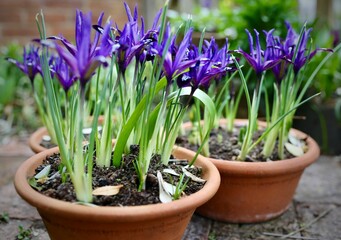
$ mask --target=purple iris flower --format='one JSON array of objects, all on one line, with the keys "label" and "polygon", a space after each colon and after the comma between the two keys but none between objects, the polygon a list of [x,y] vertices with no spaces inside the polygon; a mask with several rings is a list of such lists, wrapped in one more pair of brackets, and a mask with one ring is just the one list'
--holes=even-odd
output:
[{"label": "purple iris flower", "polygon": [[142,64],[145,61],[153,61],[155,57],[158,53],[158,46],[159,32],[159,28],[158,24],[162,11],[161,12],[161,8],[158,13],[156,15],[153,22],[152,28],[150,29],[145,33],[144,32],[144,20],[145,19],[141,18],[142,25],[141,28],[142,38],[141,40],[144,44],[143,50],[137,58],[139,58],[139,60]]},{"label": "purple iris flower", "polygon": [[[168,47],[167,51],[169,52],[172,59],[176,59],[175,58],[178,52],[179,47],[176,43],[176,35],[173,35],[171,32],[171,27],[169,23],[168,23],[165,29],[161,44],[158,44],[157,49],[159,55],[162,56],[162,54],[168,43],[169,39],[170,39],[169,47]],[[190,46],[191,40],[191,38],[188,42],[188,46]],[[184,40],[183,38],[182,42]],[[189,55],[189,52],[188,53]]]},{"label": "purple iris flower", "polygon": [[[181,88],[193,85],[193,78],[196,74],[195,73],[195,67],[200,64],[199,53],[197,46],[193,44],[192,44],[188,47],[188,51],[187,58],[190,60],[196,60],[194,64],[189,68],[189,71],[182,74],[178,77],[177,78],[177,86]],[[175,53],[174,57],[176,55],[176,51]]]},{"label": "purple iris flower", "polygon": [[153,61],[155,57],[158,53],[157,49],[158,43],[157,45],[158,39],[158,32],[152,29],[147,32],[142,40],[143,42],[144,40],[144,44],[143,53],[142,51],[139,57],[140,64],[141,63],[143,63],[145,61]]},{"label": "purple iris flower", "polygon": [[306,55],[307,47],[308,40],[310,39],[310,34],[312,30],[311,28],[309,29],[304,29],[302,34],[300,42],[295,46],[296,56],[293,60],[293,65],[294,73],[297,75],[300,69],[305,65],[307,61],[313,57],[316,53],[317,50],[312,51],[310,54]]},{"label": "purple iris flower", "polygon": [[[160,27],[158,26],[159,20],[162,12],[161,8],[158,13],[156,15],[153,22],[152,28],[147,31],[144,35],[142,39],[145,43],[144,50],[140,57],[140,62],[147,61],[153,61],[158,52],[157,47],[158,49],[159,29]],[[141,18],[142,24],[141,32],[144,33],[144,23],[143,18]]]},{"label": "purple iris flower", "polygon": [[290,23],[286,21],[285,23],[287,30],[287,34],[283,44],[280,44],[281,41],[280,41],[278,36],[278,44],[281,48],[282,53],[286,56],[287,59],[292,59],[294,55],[294,49],[297,43],[299,36],[294,30],[290,24]]},{"label": "purple iris flower", "polygon": [[240,49],[237,52],[242,54],[245,58],[247,61],[255,71],[258,77],[265,71],[273,67],[277,64],[278,64],[281,59],[277,58],[273,59],[271,55],[268,51],[269,51],[268,45],[264,51],[261,48],[259,38],[259,34],[257,30],[254,30],[254,31],[256,35],[256,48],[254,48],[253,38],[251,34],[247,29],[246,31],[248,35],[250,48],[250,54],[249,54],[244,51]]},{"label": "purple iris flower", "polygon": [[292,48],[293,48],[291,44],[287,45],[288,41],[285,41],[283,45],[281,42],[279,36],[275,36],[273,35],[274,29],[273,29],[268,32],[264,31],[266,35],[266,41],[268,58],[271,59],[281,59],[279,63],[274,66],[273,65],[272,71],[275,77],[277,83],[278,85],[282,81],[286,74],[290,63],[291,62],[287,60],[288,56],[291,56]]},{"label": "purple iris flower", "polygon": [[124,27],[119,37],[116,41],[116,45],[115,50],[117,56],[117,60],[120,72],[124,75],[126,69],[130,63],[134,58],[138,56],[138,54],[142,52],[144,45],[144,43],[140,41],[136,42],[134,42],[132,25],[133,24],[127,23]]},{"label": "purple iris flower", "polygon": [[23,57],[23,61],[22,63],[16,60],[11,58],[7,58],[8,61],[15,64],[20,70],[28,76],[33,86],[33,82],[35,77],[38,73],[42,74],[40,62],[39,47],[35,47],[32,43],[28,49],[24,47]]},{"label": "purple iris flower", "polygon": [[208,9],[212,7],[212,0],[201,0],[201,7],[205,8],[209,8]]},{"label": "purple iris flower", "polygon": [[49,60],[48,61],[50,72],[51,78],[54,78],[55,74],[54,67],[55,69],[55,65],[57,58],[58,57],[54,55],[50,55],[52,56],[49,56]]},{"label": "purple iris flower", "polygon": [[[308,29],[306,29],[305,25],[302,29],[301,33],[301,37],[297,33],[296,34],[292,27],[287,21],[286,24],[288,31],[287,36],[284,42],[283,47],[282,49],[287,59],[293,63],[293,69],[296,76],[300,70],[310,59],[316,55],[317,51],[328,51],[332,52],[332,50],[330,49],[326,49],[318,48],[313,51],[309,53],[307,52],[308,48],[307,45],[310,38],[310,34],[312,30],[312,28]],[[296,57],[295,55],[296,52]]]},{"label": "purple iris flower", "polygon": [[199,53],[197,47],[193,45],[191,45],[188,55],[189,59],[199,59],[194,66],[190,67],[189,71],[181,76],[177,81],[177,82],[180,87],[190,85],[192,86],[194,90],[200,87],[207,89],[209,87],[212,80],[219,80],[229,71],[233,69],[227,66],[232,63],[230,56],[227,49],[227,42],[220,51],[213,37],[210,42],[206,42],[203,53],[199,56]]},{"label": "purple iris flower", "polygon": [[67,91],[68,93],[69,88],[74,84],[77,79],[77,78],[74,74],[74,73],[70,68],[68,64],[61,58],[56,58],[52,67],[51,72],[54,73],[54,74],[59,81],[66,93]]},{"label": "purple iris flower", "polygon": [[170,37],[172,38],[171,43],[166,53],[164,60],[163,66],[164,74],[166,77],[169,84],[172,82],[173,77],[180,75],[184,71],[192,65],[196,63],[197,59],[189,59],[188,56],[189,50],[188,48],[191,42],[191,38],[193,29],[189,29],[184,38],[180,44],[176,54],[174,53],[175,47],[173,46],[175,41],[175,36],[172,37],[169,33],[169,30],[165,31],[164,40],[163,40],[159,49],[159,55],[162,57],[164,49]]},{"label": "purple iris flower", "polygon": [[208,58],[214,58],[219,50],[219,47],[217,43],[216,42],[214,36],[213,38],[212,36],[210,41],[206,40],[204,40],[203,51],[204,55]]},{"label": "purple iris flower", "polygon": [[279,85],[287,73],[289,66],[292,62],[295,53],[295,49],[299,36],[293,29],[291,25],[287,22],[285,22],[287,29],[287,34],[285,40],[283,41],[277,36],[273,35],[274,30],[267,32],[264,31],[266,35],[266,42],[267,44],[269,57],[273,59],[279,58],[282,59],[279,64],[275,65],[272,69],[277,82]]},{"label": "purple iris flower", "polygon": [[[109,38],[110,28],[111,28],[110,23],[107,23],[105,27],[101,42],[98,47],[99,37],[100,39],[99,33],[96,33],[94,40],[91,44],[91,31],[92,27],[91,22],[91,12],[84,14],[81,11],[77,10],[76,15],[76,32],[75,34],[76,46],[73,45],[65,39],[61,37],[50,37],[53,39],[61,40],[65,48],[62,47],[57,44],[55,44],[56,49],[60,56],[70,67],[74,73],[80,81],[83,88],[88,81],[89,81],[97,67],[101,65],[107,66],[106,57],[111,54],[111,45],[109,48],[107,38]],[[98,20],[98,23],[101,24],[103,14],[101,14]]]},{"label": "purple iris flower", "polygon": [[[62,36],[52,36],[47,38],[49,39],[56,40],[60,40],[62,43],[72,55],[76,55],[77,49],[77,45],[78,47],[81,40],[81,36],[79,36],[82,30],[82,24],[81,22],[83,17],[83,13],[81,11],[77,10],[76,13],[76,25],[75,34],[76,42],[76,46],[74,45]],[[91,51],[91,53],[93,53],[98,44],[100,36],[100,32],[96,32],[92,46]],[[97,24],[99,27],[102,23],[104,13],[101,13],[98,19]],[[91,15],[91,13],[87,14],[90,15]],[[77,21],[80,21],[78,24]],[[90,21],[91,23],[91,18]]]},{"label": "purple iris flower", "polygon": [[283,41],[277,36],[273,36],[273,30],[268,33],[266,33],[267,37],[266,41],[268,46],[270,46],[269,52],[273,54],[272,58],[280,58],[282,59],[279,64],[273,67],[272,70],[275,76],[277,82],[279,85],[287,73],[289,66],[292,62],[295,52],[295,47],[297,43],[299,37],[292,27],[289,22],[286,21],[285,23],[287,30],[287,34],[285,40]]},{"label": "purple iris flower", "polygon": [[138,19],[138,12],[137,7],[135,4],[134,10],[134,14],[133,16],[129,6],[125,1],[124,4],[124,5],[128,19],[129,22],[136,22]]},{"label": "purple iris flower", "polygon": [[145,34],[145,27],[144,20],[141,16],[141,26],[139,26],[138,21],[138,16],[137,7],[135,7],[133,16],[129,7],[125,2],[125,7],[128,19],[128,23],[126,23],[122,31],[118,31],[120,35],[115,38],[114,50],[116,54],[120,72],[124,74],[128,66],[134,57],[141,63],[147,60],[153,60],[157,52],[156,48],[157,46],[158,34],[157,25],[162,11],[159,11],[154,20],[152,28]]},{"label": "purple iris flower", "polygon": [[219,81],[220,80],[224,77],[226,76],[227,72],[233,72],[237,69],[236,68],[231,66],[235,64],[234,63],[229,52],[228,47],[228,39],[226,39],[226,43],[225,44],[219,51],[218,47],[219,46],[215,43],[217,51],[216,54],[213,55],[212,59],[213,63],[212,67],[216,69],[215,77],[214,78]]}]

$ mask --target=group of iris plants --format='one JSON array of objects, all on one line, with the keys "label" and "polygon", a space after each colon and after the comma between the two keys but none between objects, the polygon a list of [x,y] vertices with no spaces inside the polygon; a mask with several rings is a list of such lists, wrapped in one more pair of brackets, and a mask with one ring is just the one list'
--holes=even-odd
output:
[{"label": "group of iris plants", "polygon": [[[240,150],[236,160],[245,161],[249,154],[257,145],[262,144],[262,151],[263,159],[269,159],[275,150],[279,159],[286,159],[285,146],[289,138],[289,134],[297,108],[318,95],[306,96],[307,91],[313,82],[316,75],[330,57],[341,48],[341,45],[336,46],[334,50],[321,48],[313,49],[313,42],[310,36],[312,29],[307,29],[306,24],[301,28],[300,33],[296,33],[289,22],[285,22],[287,30],[286,36],[284,40],[275,34],[275,29],[260,33],[254,28],[254,35],[246,29],[250,48],[249,52],[242,49],[228,50],[226,54],[232,63],[227,74],[206,85],[207,92],[215,104],[216,114],[215,129],[219,126],[219,119],[226,116],[226,124],[225,129],[232,133],[241,97],[245,94],[248,116],[246,129],[241,129],[239,138]],[[259,137],[255,137],[258,126],[258,116],[261,100],[265,103],[266,127]],[[306,70],[308,63],[320,51],[329,52],[309,75]],[[232,79],[237,77],[242,86],[237,92],[234,88]],[[264,86],[264,81],[270,81],[274,79],[271,88]],[[209,156],[209,148],[204,146],[202,154]],[[297,156],[304,153],[304,150],[298,152],[294,150],[292,154]],[[194,135],[198,137],[197,142],[204,140],[200,133]],[[261,36],[265,41],[265,46],[261,47]],[[254,85],[252,94],[250,94],[250,85]],[[199,123],[200,115],[193,122]],[[272,99],[269,93],[273,93]],[[197,107],[195,112],[199,112]]]},{"label": "group of iris plants", "polygon": [[[248,127],[242,144],[239,160],[244,160],[248,152],[257,144],[265,140],[264,156],[273,150],[273,141],[279,138],[281,156],[294,113],[296,108],[308,99],[303,100],[304,94],[323,62],[319,66],[309,79],[305,80],[304,70],[307,63],[316,52],[311,50],[309,38],[310,31],[303,27],[300,34],[296,34],[289,24],[286,40],[280,40],[273,31],[265,32],[266,46],[263,50],[259,42],[260,34],[256,31],[255,45],[252,35],[248,32],[250,47],[250,54],[242,50],[228,50],[228,40],[220,49],[214,39],[204,40],[204,31],[199,46],[192,44],[191,37],[193,31],[190,19],[177,29],[172,28],[166,18],[167,4],[158,12],[151,28],[146,30],[143,18],[139,18],[136,7],[132,13],[127,4],[125,4],[128,20],[121,30],[110,20],[104,21],[104,14],[100,15],[96,23],[92,24],[92,14],[76,11],[75,39],[74,44],[62,36],[46,36],[44,17],[41,12],[36,18],[41,39],[35,39],[29,47],[24,50],[23,62],[9,59],[29,76],[41,117],[51,137],[59,147],[61,162],[60,173],[70,177],[79,201],[88,203],[92,201],[92,171],[94,164],[103,167],[113,166],[119,167],[124,164],[122,156],[128,153],[130,144],[139,144],[139,154],[134,163],[139,182],[138,191],[144,190],[151,157],[155,154],[160,154],[162,164],[167,165],[176,139],[180,131],[182,123],[191,108],[196,108],[195,114],[197,119],[204,119],[204,124],[199,126],[199,152],[209,153],[207,142],[211,129],[217,125],[217,120],[223,116],[230,117],[232,124],[238,109],[238,103],[244,92],[248,105]],[[273,86],[275,94],[271,112],[268,107],[268,127],[258,141],[252,142],[252,136],[255,131],[260,100],[264,92],[263,84],[266,74],[270,70],[276,75],[276,81]],[[247,80],[249,73],[244,76],[241,55],[255,69],[257,78],[253,95],[249,94]],[[232,78],[240,79],[242,87],[237,94],[231,95],[229,91]],[[85,139],[82,130],[85,126],[90,126],[92,130],[89,136]],[[184,29],[185,33],[183,39],[179,39],[178,33]],[[98,132],[100,114],[104,120]]]},{"label": "group of iris plants", "polygon": [[[42,12],[35,17],[40,34],[40,39],[34,39],[31,45],[24,50],[23,62],[19,62],[13,59],[7,59],[16,64],[30,79],[39,111],[51,137],[59,147],[61,162],[60,173],[70,178],[74,186],[77,199],[82,202],[92,202],[92,172],[94,164],[101,167],[115,166],[119,167],[124,164],[122,156],[128,153],[131,144],[139,144],[139,154],[134,164],[139,181],[138,191],[143,191],[151,159],[154,154],[160,154],[162,163],[167,165],[180,127],[188,106],[193,98],[198,99],[207,112],[212,126],[215,114],[212,99],[197,86],[184,86],[176,81],[192,66],[204,64],[210,67],[212,73],[210,77],[223,73],[226,66],[213,67],[215,59],[188,58],[192,31],[189,24],[185,24],[186,34],[179,44],[176,44],[177,37],[176,32],[166,21],[167,5],[157,13],[153,25],[150,29],[145,29],[144,18],[139,18],[136,7],[131,13],[129,6],[125,4],[128,20],[121,30],[113,22],[103,20],[104,14],[100,15],[96,24],[92,24],[92,14],[76,11],[75,44],[61,36],[46,36],[44,17]],[[83,133],[84,126],[91,126],[91,134],[86,139]],[[103,120],[100,132],[98,128],[100,114]],[[36,77],[41,74],[42,79]]]}]

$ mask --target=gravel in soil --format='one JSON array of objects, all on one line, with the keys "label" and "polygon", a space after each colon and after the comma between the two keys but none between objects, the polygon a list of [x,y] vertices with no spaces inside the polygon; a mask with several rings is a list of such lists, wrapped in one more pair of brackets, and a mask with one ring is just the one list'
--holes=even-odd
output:
[{"label": "gravel in soil", "polygon": [[[138,146],[135,145],[130,147],[131,153],[123,158],[124,163],[122,167],[118,168],[113,167],[105,168],[100,167],[95,164],[93,170],[93,189],[105,186],[110,186],[123,185],[118,194],[110,196],[93,196],[93,204],[100,206],[131,206],[152,204],[156,203],[160,203],[159,194],[159,186],[157,176],[157,171],[161,172],[166,168],[171,168],[180,174],[182,172],[181,168],[187,165],[187,161],[170,161],[170,165],[166,166],[160,163],[160,156],[154,155],[152,159],[146,180],[146,189],[142,191],[137,191],[139,183],[138,177],[136,173],[134,162],[136,161],[138,154]],[[37,183],[38,191],[43,194],[56,199],[72,202],[77,202],[75,191],[69,176],[64,183],[58,173],[57,176],[42,183]],[[36,169],[36,174],[48,165],[52,165],[48,176],[52,176],[60,170],[60,158],[59,154],[55,154],[43,160],[43,164]],[[184,191],[183,195],[189,195],[198,191],[204,186],[204,183],[197,182],[185,177],[185,181],[189,180]],[[165,181],[174,185],[178,184],[179,178],[166,173],[162,173],[163,177]],[[186,169],[199,178],[201,175],[201,168],[194,167]]]},{"label": "gravel in soil", "polygon": [[[224,128],[220,127],[217,129],[212,129],[209,140],[209,145],[210,157],[216,159],[228,160],[232,161],[236,161],[241,149],[241,143],[239,140],[239,133],[241,128],[236,128],[231,132],[226,131]],[[278,142],[276,142],[274,150],[272,154],[269,158],[265,158],[262,154],[263,147],[263,143],[258,144],[257,146],[252,149],[245,160],[247,162],[256,162],[275,161],[280,159],[277,153]],[[178,145],[194,151],[197,151],[199,147],[197,144],[194,144],[190,141],[192,134],[190,131],[186,136],[181,136],[177,138],[176,143]],[[257,130],[253,137],[254,141],[260,137],[262,133],[262,130]],[[295,157],[286,150],[285,149],[285,158],[292,158]]]}]

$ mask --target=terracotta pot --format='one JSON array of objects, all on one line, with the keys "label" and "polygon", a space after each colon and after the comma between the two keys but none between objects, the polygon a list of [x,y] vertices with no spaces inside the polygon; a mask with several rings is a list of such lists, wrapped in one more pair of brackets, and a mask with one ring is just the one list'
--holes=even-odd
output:
[{"label": "terracotta pot", "polygon": [[[29,138],[28,142],[29,146],[34,153],[39,153],[46,150],[48,149],[40,145],[42,141],[44,135],[49,135],[46,127],[41,127],[32,134]],[[101,114],[98,119],[98,123],[101,124],[103,123],[104,119],[104,118]]]},{"label": "terracotta pot", "polygon": [[[88,240],[115,239],[181,239],[195,209],[209,200],[217,191],[220,181],[219,173],[212,163],[205,161],[201,156],[197,160],[196,165],[202,167],[203,171],[203,178],[207,180],[205,186],[199,191],[191,195],[169,203],[127,207],[93,207],[78,205],[63,201],[50,198],[35,191],[28,183],[27,178],[34,175],[34,171],[42,162],[46,157],[58,151],[58,148],[53,148],[42,152],[30,158],[21,165],[16,173],[14,181],[15,187],[18,193],[23,199],[36,208],[42,218],[51,239],[55,239],[72,240],[77,239]],[[176,147],[173,153],[178,159],[191,159],[191,152],[186,149]]]},{"label": "terracotta pot", "polygon": [[29,146],[34,153],[39,153],[46,150],[48,149],[40,145],[41,142],[44,135],[48,135],[48,131],[47,131],[46,127],[41,127],[32,134],[29,138],[28,142]]},{"label": "terracotta pot", "polygon": [[[221,184],[218,191],[214,197],[204,205],[197,209],[198,214],[217,220],[235,223],[253,223],[266,221],[274,218],[280,215],[287,210],[291,202],[301,176],[305,168],[314,162],[319,156],[319,148],[317,144],[313,139],[302,132],[294,129],[290,131],[299,138],[307,138],[308,151],[302,156],[278,161],[264,162],[245,162],[231,161],[208,158],[219,170],[221,177]],[[237,120],[236,125],[243,125],[247,124],[247,120]],[[186,129],[191,127],[190,123],[186,123]],[[221,120],[221,124],[225,124],[225,120]],[[264,123],[259,124],[264,126]],[[192,152],[193,156],[196,153]]]}]

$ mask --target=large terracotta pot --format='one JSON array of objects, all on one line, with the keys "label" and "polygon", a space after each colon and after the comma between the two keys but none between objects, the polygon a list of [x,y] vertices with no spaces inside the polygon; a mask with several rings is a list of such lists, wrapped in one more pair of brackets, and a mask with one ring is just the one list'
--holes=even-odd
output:
[{"label": "large terracotta pot", "polygon": [[[23,199],[36,208],[42,218],[51,239],[63,240],[86,239],[92,240],[111,239],[181,239],[195,209],[209,200],[217,191],[220,181],[220,177],[218,172],[214,165],[200,157],[197,160],[195,165],[202,167],[203,171],[203,178],[207,180],[205,186],[199,191],[191,195],[169,203],[127,207],[93,207],[73,204],[69,202],[53,199],[39,193],[30,187],[27,180],[29,177],[34,175],[34,171],[42,162],[46,157],[58,151],[58,148],[54,148],[42,152],[30,158],[21,165],[16,173],[14,182],[17,192]],[[178,146],[173,153],[178,159],[191,159],[191,152]]]},{"label": "large terracotta pot", "polygon": [[[202,206],[197,209],[198,214],[217,220],[235,223],[251,223],[267,221],[280,215],[287,210],[291,202],[301,176],[305,168],[314,162],[319,156],[319,148],[317,144],[313,139],[302,132],[292,129],[292,133],[299,138],[303,139],[307,139],[308,151],[302,156],[278,161],[264,162],[243,162],[222,160],[210,158],[206,158],[218,168],[221,176],[221,184],[217,193],[212,199]],[[237,119],[235,125],[245,125],[248,121]],[[226,120],[220,120],[223,126]],[[186,123],[186,128],[190,128],[190,124]],[[259,124],[264,126],[264,123]],[[193,156],[196,153],[192,152]]]}]

